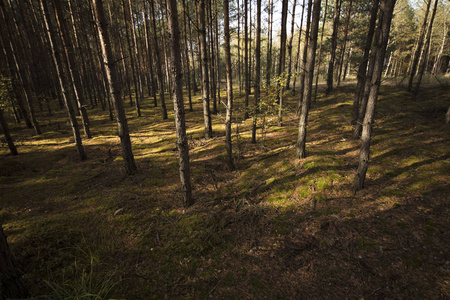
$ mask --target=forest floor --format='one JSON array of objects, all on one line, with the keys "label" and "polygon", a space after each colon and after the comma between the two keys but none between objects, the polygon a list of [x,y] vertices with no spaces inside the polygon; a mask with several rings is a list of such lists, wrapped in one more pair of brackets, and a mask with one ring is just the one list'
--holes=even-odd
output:
[{"label": "forest floor", "polygon": [[239,134],[233,134],[237,170],[229,170],[226,163],[224,136],[224,108],[220,106],[221,114],[213,116],[214,139],[203,139],[203,121],[199,92],[194,98],[194,111],[186,114],[190,148],[192,177],[196,202],[191,208],[184,209],[181,202],[172,103],[168,100],[169,120],[161,121],[160,107],[153,107],[149,98],[143,104],[142,117],[136,118],[132,108],[127,108],[134,154],[139,170],[133,177],[125,174],[115,124],[109,121],[107,114],[98,110],[90,110],[93,139],[83,141],[89,160],[79,161],[65,113],[40,119],[45,133],[33,137],[31,130],[14,125],[11,130],[20,154],[16,157],[9,155],[4,140],[0,150],[0,217],[12,251],[32,294],[36,297],[61,299],[92,294],[101,298],[148,299],[172,298],[323,299],[450,299],[450,125],[445,124],[444,116],[450,103],[450,85],[427,85],[415,100],[402,88],[388,84],[381,87],[371,147],[371,158],[364,190],[353,194],[352,183],[358,162],[359,142],[351,139],[352,128],[350,118],[354,85],[350,84],[336,89],[332,95],[325,96],[320,88],[317,102],[312,104],[307,135],[307,159],[296,159],[295,153],[298,125],[295,108],[298,97],[288,96],[283,128],[276,126],[277,117],[267,114],[264,138],[258,130],[258,144],[251,144],[251,119],[239,122]]}]

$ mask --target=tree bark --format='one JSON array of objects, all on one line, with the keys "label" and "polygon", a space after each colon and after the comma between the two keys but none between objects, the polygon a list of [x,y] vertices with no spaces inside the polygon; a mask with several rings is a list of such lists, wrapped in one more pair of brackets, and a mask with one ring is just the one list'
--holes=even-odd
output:
[{"label": "tree bark", "polygon": [[18,155],[18,152],[16,147],[10,134],[8,125],[7,124],[6,120],[4,117],[3,111],[0,106],[0,127],[2,130],[6,140],[9,148],[12,155]]},{"label": "tree bark", "polygon": [[352,124],[356,124],[358,117],[359,106],[361,99],[363,95],[366,78],[368,61],[369,61],[369,55],[375,30],[376,23],[379,4],[379,0],[373,0],[370,16],[369,27],[365,45],[363,57],[358,69],[357,76],[357,83],[354,97],[352,113]]},{"label": "tree bark", "polygon": [[299,158],[306,158],[306,152],[305,148],[306,142],[306,135],[307,119],[308,117],[312,94],[312,88],[315,59],[317,43],[321,4],[321,0],[315,0],[312,15],[312,19],[310,31],[310,41],[308,45],[308,53],[307,62],[305,66],[305,71],[306,75],[305,80],[305,87],[300,116],[299,121],[299,127],[298,138],[296,146],[297,156]]},{"label": "tree bark", "polygon": [[[36,134],[38,135],[41,134],[41,130],[37,120],[35,114],[34,108],[32,104],[32,97],[27,80],[26,73],[23,67],[20,63],[19,57],[17,56],[16,47],[13,42],[13,33],[10,22],[9,22],[4,0],[0,0],[1,12],[2,17],[5,23],[6,30],[2,29],[1,33],[4,46],[7,53],[11,53],[10,56],[10,66],[13,66],[12,73],[15,74],[18,81],[19,88],[20,88],[28,106],[29,118]],[[22,112],[26,113],[25,108]]]},{"label": "tree bark", "polygon": [[151,37],[149,19],[148,12],[147,1],[144,1],[144,17],[145,35],[146,45],[148,57],[148,62],[150,74],[151,87],[153,99],[154,99],[154,107],[157,107],[157,94],[156,96],[157,85],[155,81],[154,75],[153,62],[153,52],[152,54],[153,49],[151,43]]},{"label": "tree bark", "polygon": [[[297,72],[298,70],[300,56],[301,48],[300,50],[302,33],[303,20],[305,4],[305,0],[303,0],[301,18],[299,30],[299,35],[297,49],[296,62],[294,67],[294,71]],[[294,78],[292,93],[293,97],[295,95],[296,81],[298,76],[297,74]]]},{"label": "tree bark", "polygon": [[91,138],[90,125],[89,118],[87,113],[83,91],[82,86],[80,74],[78,70],[77,65],[75,61],[75,55],[73,45],[69,33],[67,24],[63,14],[60,1],[58,0],[54,1],[56,17],[57,24],[61,32],[63,40],[63,45],[65,57],[68,65],[69,77],[71,83],[73,88],[75,99],[77,101],[77,105],[80,112],[83,127],[87,138]]},{"label": "tree bark", "polygon": [[1,225],[0,226],[0,299],[10,299],[25,298],[29,297],[29,293],[25,286],[25,284],[15,266],[11,252]]},{"label": "tree bark", "polygon": [[227,162],[230,169],[234,169],[234,163],[232,153],[232,127],[231,129],[232,121],[233,99],[232,74],[232,69],[230,49],[230,41],[229,18],[229,5],[228,1],[223,1],[224,23],[225,60],[226,66],[227,93],[226,117],[225,120],[226,134],[225,132],[226,138]]},{"label": "tree bark", "polygon": [[316,102],[317,97],[318,85],[318,81],[321,63],[322,51],[323,37],[324,33],[324,29],[326,21],[327,10],[328,4],[328,0],[326,0],[325,4],[324,15],[322,26],[320,42],[319,50],[318,55],[318,63],[316,75],[315,83],[314,102]]},{"label": "tree bark", "polygon": [[309,0],[308,2],[307,17],[307,21],[305,33],[305,38],[303,50],[302,65],[301,74],[300,72],[299,97],[297,112],[297,115],[300,115],[302,104],[304,100],[305,81],[306,71],[306,65],[307,61],[308,49],[310,37],[310,25],[311,21],[312,5],[313,1]]},{"label": "tree bark", "polygon": [[269,88],[270,84],[271,77],[272,59],[272,35],[273,15],[273,1],[275,0],[268,0],[268,26],[267,53],[267,59],[266,66],[267,64],[266,75],[266,84]]},{"label": "tree bark", "polygon": [[428,0],[427,6],[422,26],[419,32],[418,43],[417,41],[417,46],[414,53],[412,62],[411,71],[408,84],[408,91],[412,91],[413,84],[413,80],[416,73],[419,62],[420,56],[421,56],[425,33],[426,33],[426,26],[427,24],[429,11],[432,0]]},{"label": "tree bark", "polygon": [[69,98],[69,92],[66,88],[66,84],[67,80],[63,72],[62,67],[58,62],[56,45],[55,40],[56,42],[55,31],[51,27],[51,23],[49,19],[49,13],[46,1],[40,0],[40,6],[44,21],[48,36],[48,40],[50,44],[50,48],[52,53],[52,57],[54,64],[56,67],[56,71],[61,92],[71,125],[77,149],[79,155],[81,160],[85,160],[86,156],[80,135],[78,122],[76,118],[75,113],[73,109],[72,103]]},{"label": "tree bark", "polygon": [[183,9],[184,30],[184,47],[185,53],[186,67],[187,77],[186,77],[188,85],[188,90],[189,110],[191,112],[193,112],[192,98],[191,91],[191,85],[190,66],[188,44],[187,35],[188,37],[187,22],[186,18],[187,14],[186,5],[185,0],[182,1]]},{"label": "tree bark", "polygon": [[290,88],[290,82],[292,74],[292,46],[294,34],[295,22],[295,11],[297,0],[294,0],[292,11],[291,30],[291,34],[288,45],[288,55],[289,59],[288,66],[288,74],[286,86],[286,90],[289,90]]},{"label": "tree bark", "polygon": [[344,63],[344,58],[346,53],[346,49],[348,32],[349,25],[352,9],[352,5],[353,1],[351,0],[350,0],[344,27],[344,39],[341,52],[339,64],[339,72],[337,78],[337,86],[341,85],[340,84],[342,72],[342,68]]},{"label": "tree bark", "polygon": [[334,66],[336,53],[337,43],[337,34],[338,30],[340,13],[341,3],[342,0],[336,0],[335,11],[333,25],[333,31],[331,41],[331,51],[329,64],[328,69],[327,84],[327,88],[326,93],[327,95],[331,93],[333,89],[333,80]]},{"label": "tree bark", "polygon": [[186,134],[185,117],[182,89],[182,74],[180,48],[180,38],[178,21],[177,2],[176,0],[166,0],[167,10],[168,24],[170,39],[170,48],[172,72],[174,87],[174,100],[175,120],[177,136],[177,146],[179,154],[179,168],[183,203],[185,207],[191,206],[194,202],[192,196],[191,179],[189,159],[189,151],[188,142]]},{"label": "tree bark", "polygon": [[[134,84],[135,96],[135,104],[137,116],[139,117],[141,116],[140,107],[141,85],[139,63],[137,62],[138,58],[138,53],[135,36],[133,16],[131,1],[127,3],[125,1],[127,0],[122,0],[122,9],[124,17],[124,23],[127,42],[129,52]],[[127,9],[127,5],[129,8],[129,14]]]},{"label": "tree bark", "polygon": [[[255,72],[254,95],[254,112],[253,116],[252,137],[252,143],[256,143],[256,135],[257,115],[259,110],[258,105],[259,107],[260,89],[260,80],[261,82],[260,76],[261,46],[261,0],[257,0],[257,20],[256,37],[255,60]],[[292,45],[292,38],[291,43]]]},{"label": "tree bark", "polygon": [[103,6],[103,0],[93,0],[93,4],[95,12],[95,18],[97,25],[97,29],[101,47],[103,62],[105,69],[107,82],[112,101],[114,105],[116,119],[118,126],[118,133],[120,138],[122,150],[122,156],[124,160],[127,174],[131,175],[135,173],[137,169],[132,151],[131,143],[126,115],[123,106],[120,85],[120,79],[117,75],[116,67],[117,63],[113,56],[106,18]]},{"label": "tree bark", "polygon": [[209,81],[208,70],[208,63],[207,46],[206,39],[205,16],[205,0],[197,0],[198,2],[199,31],[200,45],[201,58],[202,64],[202,77],[203,83],[202,87],[203,109],[204,118],[205,134],[205,138],[208,139],[212,138],[212,129],[210,109]]},{"label": "tree bark", "polygon": [[436,13],[437,8],[438,0],[435,0],[435,2],[433,10],[430,21],[428,26],[427,35],[424,51],[424,53],[427,57],[423,59],[422,63],[419,69],[417,81],[416,86],[414,90],[414,97],[416,96],[419,90],[422,79],[427,67],[428,63],[428,59],[430,55],[429,51],[430,47],[433,26],[434,20]]},{"label": "tree bark", "polygon": [[168,118],[167,114],[166,103],[165,105],[164,86],[164,81],[163,77],[162,70],[160,55],[158,43],[156,27],[156,22],[154,4],[154,0],[149,0],[150,2],[150,12],[151,20],[153,27],[153,42],[155,53],[156,65],[156,69],[159,85],[159,94],[161,103],[161,107],[163,119],[164,120]]},{"label": "tree bark", "polygon": [[374,45],[375,59],[375,63],[373,71],[373,75],[370,84],[370,90],[366,112],[364,119],[362,136],[361,137],[361,145],[360,149],[358,169],[355,175],[353,186],[355,192],[365,187],[364,184],[369,162],[370,144],[372,130],[372,126],[374,119],[375,108],[377,100],[385,56],[393,12],[396,0],[381,0],[378,26],[377,31],[381,34],[377,34]]},{"label": "tree bark", "polygon": [[249,116],[248,110],[249,100],[250,89],[249,80],[249,51],[248,46],[249,42],[248,33],[249,30],[248,25],[248,1],[244,0],[244,84],[245,96],[244,101],[245,105],[244,110],[244,119],[247,119]]}]

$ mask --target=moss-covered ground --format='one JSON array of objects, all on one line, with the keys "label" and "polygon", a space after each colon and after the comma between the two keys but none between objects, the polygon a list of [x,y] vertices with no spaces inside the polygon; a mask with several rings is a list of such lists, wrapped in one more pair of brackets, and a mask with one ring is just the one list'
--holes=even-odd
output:
[{"label": "moss-covered ground", "polygon": [[[307,159],[295,158],[295,145],[298,124],[295,109],[298,97],[287,92],[283,127],[277,127],[276,116],[267,113],[263,139],[259,121],[258,144],[251,144],[251,119],[243,120],[241,112],[234,118],[233,137],[236,171],[227,168],[224,141],[224,107],[213,118],[214,139],[203,139],[203,119],[199,93],[193,97],[194,112],[186,112],[195,205],[185,210],[181,203],[172,104],[168,98],[169,120],[162,120],[159,107],[152,107],[153,100],[147,97],[142,106],[142,117],[136,117],[132,107],[126,107],[138,173],[132,176],[125,175],[115,123],[109,121],[108,114],[97,109],[89,109],[93,138],[83,141],[88,157],[86,161],[79,161],[66,116],[63,112],[47,117],[43,111],[39,117],[44,133],[38,136],[18,125],[12,125],[11,130],[20,155],[10,156],[4,140],[0,152],[0,217],[12,251],[33,296],[42,298],[87,297],[137,299],[183,298],[266,299],[348,299],[434,299],[450,297],[450,126],[445,124],[444,116],[450,103],[450,86],[428,84],[415,99],[396,84],[386,84],[381,87],[371,147],[371,156],[365,189],[354,194],[351,187],[357,165],[359,142],[351,139],[352,129],[350,117],[354,84],[345,84],[326,97],[320,87],[317,102],[312,104],[307,135]],[[238,110],[243,106],[240,97],[235,105]],[[234,134],[238,123],[239,134]]]}]

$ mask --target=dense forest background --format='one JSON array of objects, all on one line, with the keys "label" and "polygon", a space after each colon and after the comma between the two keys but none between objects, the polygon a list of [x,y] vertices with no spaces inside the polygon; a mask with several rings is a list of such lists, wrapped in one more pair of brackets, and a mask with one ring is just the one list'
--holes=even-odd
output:
[{"label": "dense forest background", "polygon": [[223,1],[219,0],[50,0],[0,0],[0,120],[2,135],[0,153],[0,258],[0,298],[35,297],[62,299],[146,298],[356,298],[450,298],[449,180],[450,62],[450,2],[443,0],[314,0]]}]

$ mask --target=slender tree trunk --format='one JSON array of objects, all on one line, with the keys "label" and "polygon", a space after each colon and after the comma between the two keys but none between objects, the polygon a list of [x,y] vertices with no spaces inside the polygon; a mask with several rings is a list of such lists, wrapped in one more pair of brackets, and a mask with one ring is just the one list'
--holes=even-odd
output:
[{"label": "slender tree trunk", "polygon": [[[36,134],[41,134],[41,130],[36,118],[34,108],[32,104],[31,93],[28,87],[29,86],[26,81],[26,73],[20,63],[16,50],[17,50],[13,42],[13,34],[6,10],[5,4],[3,0],[0,0],[1,12],[2,17],[5,23],[6,30],[2,29],[0,35],[2,36],[3,44],[7,53],[10,53],[10,66],[13,66],[12,73],[15,74],[18,81],[19,88],[20,88],[28,106],[29,118]],[[22,112],[26,113],[25,106]]]},{"label": "slender tree trunk", "polygon": [[[256,37],[255,60],[255,71],[254,94],[254,112],[253,116],[252,137],[252,143],[256,143],[256,135],[257,115],[259,110],[258,105],[259,107],[260,89],[260,80],[261,82],[260,76],[261,70],[260,72],[261,50],[261,0],[257,0],[257,18]],[[291,41],[292,43],[292,38]]]},{"label": "slender tree trunk", "polygon": [[349,76],[350,72],[351,60],[352,52],[353,50],[351,46],[347,54],[347,58],[346,61],[344,65],[345,65],[343,73],[342,80],[345,81],[346,77]]},{"label": "slender tree trunk", "polygon": [[424,18],[422,26],[419,32],[418,43],[417,41],[417,46],[413,55],[414,58],[413,58],[412,62],[411,71],[408,84],[408,91],[412,91],[414,77],[417,71],[417,68],[419,64],[419,60],[423,49],[422,48],[426,31],[426,29],[428,18],[429,11],[432,0],[428,0]]},{"label": "slender tree trunk", "polygon": [[355,192],[363,188],[369,161],[370,143],[376,103],[378,95],[381,78],[390,28],[394,8],[396,0],[381,0],[378,30],[381,34],[377,34],[374,45],[375,59],[375,66],[373,70],[373,74],[370,85],[370,93],[363,125],[363,131],[361,139],[361,145],[360,149],[358,170],[355,176],[353,185]]},{"label": "slender tree trunk", "polygon": [[151,20],[153,27],[153,42],[155,53],[156,65],[156,69],[159,85],[159,92],[161,104],[162,115],[164,120],[168,118],[167,113],[164,94],[164,81],[162,72],[162,68],[159,50],[157,35],[156,26],[156,22],[154,4],[154,0],[149,0],[150,2],[149,9],[150,7],[150,12]]},{"label": "slender tree trunk", "polygon": [[[8,126],[5,118],[4,117],[3,111],[0,106],[0,127],[2,130],[9,148],[12,155],[18,155],[17,149],[10,134]],[[0,269],[0,274],[2,274],[1,270]]]},{"label": "slender tree trunk", "polygon": [[366,81],[367,67],[369,59],[369,55],[370,51],[375,30],[376,23],[379,4],[379,0],[373,0],[370,16],[369,27],[365,45],[363,57],[360,63],[357,74],[357,83],[354,97],[352,113],[352,124],[356,124],[358,117],[359,106],[363,95],[365,83]]},{"label": "slender tree trunk", "polygon": [[205,0],[197,0],[198,2],[199,31],[200,45],[200,49],[202,64],[202,77],[203,83],[202,88],[203,108],[205,131],[205,138],[208,139],[212,138],[212,129],[210,109],[209,81],[208,70],[208,63],[207,46],[206,39],[205,16]]},{"label": "slender tree trunk", "polygon": [[21,299],[29,297],[29,294],[26,288],[23,280],[20,273],[16,269],[11,252],[4,233],[0,223],[0,299]]},{"label": "slender tree trunk", "polygon": [[49,18],[49,13],[48,8],[44,0],[40,0],[40,4],[41,10],[44,20],[45,25],[48,35],[48,40],[50,44],[50,48],[52,53],[52,58],[55,66],[61,92],[68,114],[72,129],[77,149],[81,160],[85,160],[86,156],[82,142],[79,130],[78,122],[76,118],[75,113],[72,106],[72,103],[69,98],[69,92],[65,86],[67,80],[64,76],[63,72],[62,67],[59,63],[57,57],[57,52],[55,42],[56,41],[55,32],[51,26]]},{"label": "slender tree trunk", "polygon": [[208,6],[209,10],[209,31],[210,59],[209,63],[210,67],[210,81],[211,85],[210,86],[211,90],[210,94],[212,98],[213,106],[213,113],[216,114],[218,113],[217,107],[216,88],[216,65],[215,61],[216,61],[214,46],[213,25],[213,18],[212,11],[213,9],[212,4],[212,0],[209,0]]},{"label": "slender tree trunk", "polygon": [[447,32],[448,32],[447,28],[447,24],[444,24],[443,36],[442,41],[441,47],[437,56],[436,57],[435,62],[433,66],[432,73],[434,75],[438,73],[439,72],[439,68],[442,55],[443,55],[444,47],[446,43]]},{"label": "slender tree trunk", "polygon": [[304,100],[305,79],[306,77],[306,69],[307,57],[309,49],[310,33],[310,28],[312,8],[313,4],[312,5],[313,0],[309,0],[308,2],[307,17],[307,21],[305,33],[305,38],[303,50],[302,65],[302,69],[300,74],[299,97],[297,112],[297,115],[300,115],[302,104]]},{"label": "slender tree trunk", "polygon": [[127,174],[134,174],[137,170],[133,155],[127,120],[123,106],[120,85],[121,87],[120,79],[116,68],[117,62],[114,58],[112,51],[110,39],[108,31],[108,26],[103,6],[103,0],[93,0],[93,4],[95,12],[95,18],[97,25],[98,34],[100,41],[104,66],[105,66],[107,82],[112,101],[113,102],[118,126],[118,133],[120,138],[122,150],[122,156],[124,160]]},{"label": "slender tree trunk", "polygon": [[237,52],[238,68],[237,66],[238,74],[238,79],[239,93],[239,97],[242,93],[242,89],[241,72],[241,40],[240,36],[241,24],[241,19],[240,2],[241,1],[237,0],[237,19],[238,23],[237,32]]},{"label": "slender tree trunk", "polygon": [[288,66],[288,74],[286,86],[286,90],[289,90],[290,88],[290,82],[292,74],[292,46],[294,34],[295,22],[295,11],[297,0],[294,0],[293,6],[292,9],[291,31],[291,34],[288,45],[288,55],[289,59]]},{"label": "slender tree trunk", "polygon": [[323,39],[325,23],[326,23],[326,19],[328,3],[328,0],[326,0],[325,4],[324,15],[323,20],[321,33],[319,50],[318,55],[318,64],[316,73],[315,86],[314,98],[314,102],[316,102],[317,97],[318,85],[318,81],[321,63],[322,51]]},{"label": "slender tree trunk", "polygon": [[338,79],[337,85],[339,86],[340,84],[342,72],[346,50],[347,41],[349,24],[352,10],[352,0],[350,0],[344,27],[344,40],[341,53],[339,65],[339,71],[337,81]]},{"label": "slender tree trunk", "polygon": [[217,101],[220,105],[221,101],[220,90],[221,78],[220,73],[221,75],[220,68],[220,59],[219,38],[219,26],[218,15],[219,11],[217,1],[218,3],[218,0],[214,0],[214,5],[216,13],[215,22],[215,44],[216,58],[215,63],[216,61],[216,73],[217,79],[216,77],[217,83]]},{"label": "slender tree trunk", "polygon": [[337,43],[337,36],[339,24],[340,11],[341,5],[341,1],[343,0],[336,0],[335,11],[333,25],[333,31],[331,41],[331,54],[328,69],[327,84],[327,88],[326,93],[327,95],[331,93],[333,89],[333,80],[334,66],[336,53]]},{"label": "slender tree trunk", "polygon": [[22,88],[16,82],[19,81],[17,72],[16,71],[14,61],[13,54],[9,48],[10,44],[4,41],[4,37],[2,33],[5,33],[0,30],[0,44],[2,45],[3,53],[10,74],[9,74],[12,79],[12,88],[17,104],[19,107],[19,116],[23,118],[25,122],[27,128],[34,128],[28,116],[28,114],[22,99],[22,97],[19,91]]},{"label": "slender tree trunk", "polygon": [[193,112],[192,98],[191,91],[191,85],[190,66],[188,44],[187,35],[188,37],[187,22],[186,17],[188,13],[186,7],[186,1],[184,0],[182,2],[183,6],[183,10],[184,30],[184,46],[186,63],[187,79],[186,77],[188,84],[188,90],[189,110],[191,112]]},{"label": "slender tree trunk", "polygon": [[130,58],[130,62],[131,66],[133,79],[135,95],[135,100],[134,102],[137,109],[137,115],[141,117],[140,110],[139,102],[140,92],[140,81],[138,78],[138,73],[135,54],[136,47],[133,43],[134,39],[131,35],[133,35],[133,30],[130,34],[130,22],[129,17],[132,16],[132,11],[128,15],[127,9],[127,5],[126,0],[122,0],[122,10],[124,18],[125,35],[126,35],[128,50]]},{"label": "slender tree trunk", "polygon": [[[298,138],[296,146],[297,158],[306,158],[305,144],[306,146],[306,133],[307,121],[312,95],[312,87],[314,72],[315,57],[316,53],[319,24],[321,4],[321,0],[315,0],[312,15],[312,19],[310,31],[310,41],[308,45],[308,53],[307,62],[305,66],[305,71],[306,75],[305,80],[305,87],[300,116],[299,121],[299,131]],[[309,37],[306,34],[305,37]]]},{"label": "slender tree trunk", "polygon": [[154,99],[154,107],[157,107],[157,94],[156,96],[157,85],[155,81],[154,75],[153,62],[153,52],[152,54],[153,49],[151,43],[151,37],[149,20],[148,11],[147,1],[144,1],[144,17],[145,35],[146,45],[148,56],[148,62],[150,74],[151,87],[153,99]]},{"label": "slender tree trunk", "polygon": [[248,1],[244,0],[244,82],[245,96],[244,119],[247,119],[249,116],[248,110],[249,100],[250,89],[249,82],[249,51],[248,46],[249,42],[248,33],[249,29],[248,24]]},{"label": "slender tree trunk", "polygon": [[[305,0],[303,0],[301,18],[299,30],[299,35],[297,49],[296,62],[294,68],[295,72],[299,71],[298,70],[301,48],[300,50],[301,43],[302,31],[304,12],[305,4]],[[298,76],[297,73],[295,77],[294,75],[294,80],[292,93],[293,97],[295,95],[296,83],[296,81]]]},{"label": "slender tree trunk", "polygon": [[226,134],[225,132],[226,138],[227,162],[230,169],[234,169],[234,163],[232,153],[232,127],[231,129],[232,123],[233,95],[232,78],[232,69],[230,49],[230,41],[229,18],[229,5],[228,1],[223,1],[224,25],[225,58],[226,68],[227,94],[226,116],[225,120]]},{"label": "slender tree trunk", "polygon": [[433,25],[438,3],[438,0],[435,0],[435,2],[430,21],[428,26],[427,35],[424,51],[424,54],[428,56],[427,57],[423,59],[423,61],[419,69],[419,71],[416,85],[414,91],[414,97],[416,96],[419,90],[422,79],[423,76],[426,70],[428,63],[428,58],[430,54],[429,52],[432,34]]},{"label": "slender tree trunk", "polygon": [[62,37],[64,42],[63,44],[65,57],[68,64],[69,78],[73,88],[75,99],[77,101],[77,105],[79,109],[85,134],[88,139],[92,137],[90,130],[90,124],[85,103],[80,74],[79,73],[75,59],[75,55],[73,45],[69,33],[66,21],[63,14],[60,1],[54,1],[55,7],[57,24],[61,32]]},{"label": "slender tree trunk", "polygon": [[177,4],[177,0],[166,0],[167,9],[168,25],[170,37],[170,46],[172,73],[174,85],[174,100],[175,120],[177,136],[177,146],[179,154],[179,170],[180,176],[182,197],[184,206],[188,207],[192,205],[194,202],[192,195],[190,167],[189,160],[189,151],[188,142],[186,134],[185,116],[182,89],[182,74],[180,48],[180,40],[178,20]]},{"label": "slender tree trunk", "polygon": [[267,61],[266,66],[267,64],[266,77],[266,84],[268,88],[270,85],[271,76],[272,60],[272,34],[273,14],[273,1],[275,0],[268,0],[268,26],[267,53]]},{"label": "slender tree trunk", "polygon": [[[282,3],[281,31],[280,42],[280,52],[278,70],[277,74],[280,78],[285,70],[286,50],[287,28],[288,0],[283,0]],[[284,86],[278,85],[280,89],[278,97],[279,99],[278,127],[283,125],[282,115],[283,117],[283,94]]]}]

